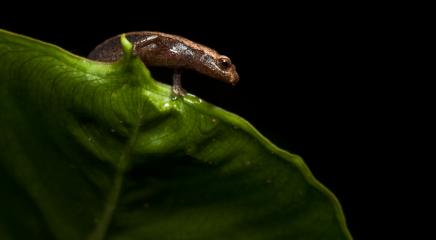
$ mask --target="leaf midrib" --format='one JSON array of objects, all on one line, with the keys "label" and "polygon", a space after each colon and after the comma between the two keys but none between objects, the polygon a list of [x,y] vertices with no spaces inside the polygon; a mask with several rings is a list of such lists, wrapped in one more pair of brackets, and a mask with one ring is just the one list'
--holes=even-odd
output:
[{"label": "leaf midrib", "polygon": [[117,171],[116,175],[115,176],[114,185],[111,192],[109,193],[106,206],[105,206],[101,219],[95,228],[95,229],[90,235],[88,239],[91,240],[103,240],[105,237],[113,215],[115,209],[118,202],[119,196],[121,191],[121,187],[123,182],[123,174],[121,171]]},{"label": "leaf midrib", "polygon": [[122,186],[124,178],[124,174],[130,161],[131,151],[137,139],[143,118],[143,104],[140,104],[140,112],[137,123],[132,133],[132,136],[123,151],[120,157],[120,160],[115,168],[116,168],[113,187],[111,191],[109,192],[105,207],[102,214],[101,219],[96,226],[93,232],[89,236],[88,240],[104,240],[105,238],[112,220],[113,214],[117,206],[119,197],[122,190]]}]

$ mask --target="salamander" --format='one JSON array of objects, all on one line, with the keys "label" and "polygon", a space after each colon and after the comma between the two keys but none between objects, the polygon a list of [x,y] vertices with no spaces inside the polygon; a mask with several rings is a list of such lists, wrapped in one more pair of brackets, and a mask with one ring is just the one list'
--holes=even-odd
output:
[{"label": "salamander", "polygon": [[[181,96],[185,95],[185,91],[181,85],[181,69],[191,69],[208,76],[225,82],[234,85],[239,81],[239,76],[234,65],[231,61],[229,57],[220,54],[216,51],[210,48],[179,36],[159,32],[143,31],[138,32],[125,33],[126,38],[133,44],[133,54],[139,57],[143,61],[146,66],[161,66],[174,69],[172,90],[174,94]],[[119,60],[123,55],[120,39],[121,34],[104,41],[100,44],[89,54],[88,58],[93,60],[105,62],[113,62]]]}]

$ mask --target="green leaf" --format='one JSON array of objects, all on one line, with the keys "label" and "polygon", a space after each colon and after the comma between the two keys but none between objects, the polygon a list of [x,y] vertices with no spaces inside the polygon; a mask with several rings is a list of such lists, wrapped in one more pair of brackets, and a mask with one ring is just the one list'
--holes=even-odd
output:
[{"label": "green leaf", "polygon": [[242,118],[203,101],[192,95],[176,98],[171,95],[171,88],[154,80],[142,62],[131,54],[131,45],[126,39],[122,41],[126,55],[122,60],[112,64],[98,63],[72,54],[55,46],[12,33],[0,29],[0,239],[155,239],[226,239],[230,240],[293,239],[350,239],[341,208],[335,197],[315,179],[299,157],[277,148]]}]

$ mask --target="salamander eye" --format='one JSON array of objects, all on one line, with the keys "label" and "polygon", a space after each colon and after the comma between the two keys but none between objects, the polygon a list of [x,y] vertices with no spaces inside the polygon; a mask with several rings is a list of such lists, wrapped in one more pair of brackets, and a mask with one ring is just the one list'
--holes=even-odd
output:
[{"label": "salamander eye", "polygon": [[232,64],[230,59],[227,57],[223,56],[219,58],[218,61],[219,66],[222,70],[226,70],[230,68]]}]

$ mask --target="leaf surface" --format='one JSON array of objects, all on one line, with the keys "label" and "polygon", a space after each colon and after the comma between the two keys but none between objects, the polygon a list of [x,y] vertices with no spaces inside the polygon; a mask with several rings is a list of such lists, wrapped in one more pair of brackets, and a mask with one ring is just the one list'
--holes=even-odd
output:
[{"label": "leaf surface", "polygon": [[266,139],[242,118],[210,104],[192,95],[181,98],[172,96],[170,87],[154,80],[147,69],[139,59],[131,55],[131,45],[126,39],[122,41],[126,56],[120,61],[112,64],[95,62],[72,54],[58,47],[6,31],[0,31],[0,239],[82,239],[99,240],[150,239],[195,240],[205,239],[252,240],[275,239],[350,239],[341,208],[335,197],[315,179],[299,157],[278,148]]}]

